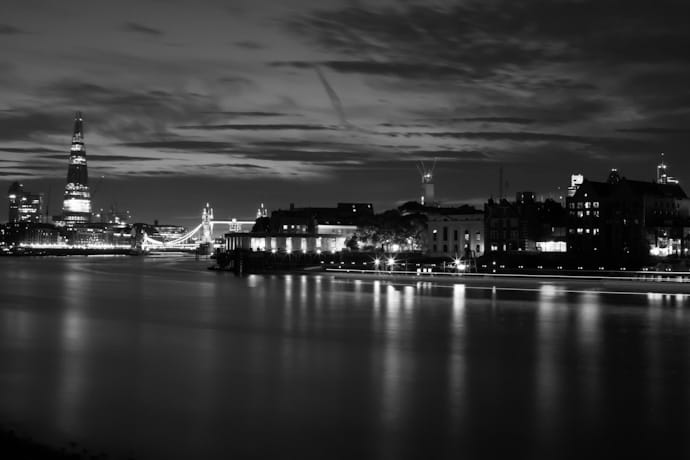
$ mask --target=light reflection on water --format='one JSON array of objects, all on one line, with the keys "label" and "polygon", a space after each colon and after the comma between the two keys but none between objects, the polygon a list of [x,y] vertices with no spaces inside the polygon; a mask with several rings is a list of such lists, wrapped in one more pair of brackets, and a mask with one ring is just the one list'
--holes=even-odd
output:
[{"label": "light reflection on water", "polygon": [[[76,439],[106,449],[132,449],[144,458],[276,456],[290,451],[294,456],[399,458],[432,457],[487,457],[507,452],[516,456],[552,456],[563,451],[586,453],[579,440],[605,435],[614,440],[632,433],[647,433],[628,442],[622,451],[644,453],[660,442],[679,450],[689,448],[678,434],[690,429],[690,324],[688,295],[606,294],[549,282],[519,288],[470,284],[398,283],[388,280],[338,279],[325,275],[250,276],[243,278],[209,272],[195,262],[155,262],[137,259],[76,259],[2,260],[0,284],[5,299],[0,310],[0,421],[15,422],[55,442]],[[487,433],[500,433],[504,443],[486,443]]]}]

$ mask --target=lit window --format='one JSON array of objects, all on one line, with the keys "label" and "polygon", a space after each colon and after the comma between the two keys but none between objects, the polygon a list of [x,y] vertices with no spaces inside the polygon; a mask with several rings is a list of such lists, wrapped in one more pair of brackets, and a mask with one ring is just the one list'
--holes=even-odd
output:
[{"label": "lit window", "polygon": [[583,228],[577,228],[577,232],[578,234],[582,234],[583,232]]},{"label": "lit window", "polygon": [[599,233],[599,228],[594,228],[593,227],[592,232],[594,235],[598,235]]},{"label": "lit window", "polygon": [[591,206],[591,202],[588,201],[584,203],[584,205],[585,209],[589,209]]},{"label": "lit window", "polygon": [[583,216],[584,215],[582,210],[578,211],[577,212],[577,216],[578,218],[582,218]]},{"label": "lit window", "polygon": [[596,201],[594,202],[593,203],[593,207],[595,208],[599,208],[599,203],[600,202]]}]

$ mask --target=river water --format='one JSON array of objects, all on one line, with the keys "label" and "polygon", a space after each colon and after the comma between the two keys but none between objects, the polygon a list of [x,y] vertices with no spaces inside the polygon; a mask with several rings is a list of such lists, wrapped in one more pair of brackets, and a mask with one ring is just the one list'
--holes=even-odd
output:
[{"label": "river water", "polygon": [[0,258],[0,421],[58,447],[73,441],[120,458],[132,455],[139,459],[218,458],[498,458],[582,458],[606,453],[615,456],[690,458],[690,297],[681,295],[600,293],[570,289],[562,282],[536,282],[529,289],[334,278],[329,275],[234,276],[205,270],[207,262],[185,259],[130,257],[67,257],[63,258]]}]

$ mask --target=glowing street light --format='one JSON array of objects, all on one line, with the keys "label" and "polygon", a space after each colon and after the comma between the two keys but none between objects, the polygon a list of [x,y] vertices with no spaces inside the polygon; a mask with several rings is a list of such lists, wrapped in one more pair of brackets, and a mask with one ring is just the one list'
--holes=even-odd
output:
[{"label": "glowing street light", "polygon": [[389,257],[387,261],[387,265],[392,269],[394,267],[395,263],[395,259],[393,257]]},{"label": "glowing street light", "polygon": [[457,258],[454,261],[457,271],[463,271],[466,269],[466,265],[461,259]]},{"label": "glowing street light", "polygon": [[381,261],[380,260],[379,258],[375,258],[373,262],[375,267],[378,269],[379,266]]}]

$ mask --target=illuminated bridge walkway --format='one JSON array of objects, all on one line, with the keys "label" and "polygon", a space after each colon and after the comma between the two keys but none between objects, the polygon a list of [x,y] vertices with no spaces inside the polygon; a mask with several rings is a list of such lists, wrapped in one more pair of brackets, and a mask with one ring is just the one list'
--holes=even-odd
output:
[{"label": "illuminated bridge walkway", "polygon": [[202,243],[212,244],[214,239],[213,235],[214,227],[220,225],[222,226],[227,225],[227,232],[239,232],[250,229],[256,221],[242,221],[234,219],[227,221],[213,219],[213,210],[208,203],[202,212],[202,220],[200,224],[186,234],[171,240],[163,241],[155,239],[145,233],[142,246],[143,250],[189,250],[197,248]]}]

